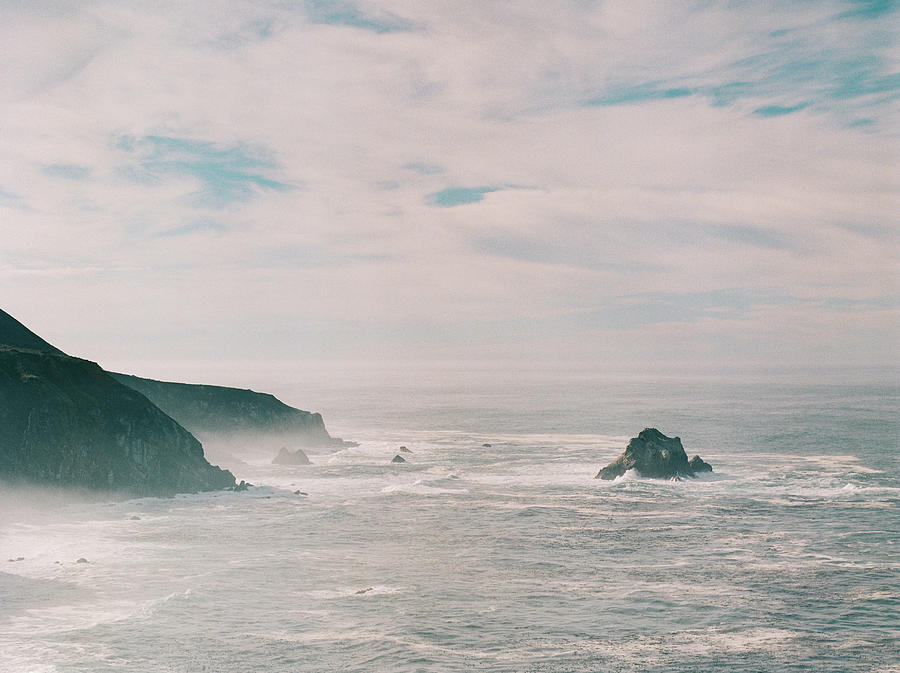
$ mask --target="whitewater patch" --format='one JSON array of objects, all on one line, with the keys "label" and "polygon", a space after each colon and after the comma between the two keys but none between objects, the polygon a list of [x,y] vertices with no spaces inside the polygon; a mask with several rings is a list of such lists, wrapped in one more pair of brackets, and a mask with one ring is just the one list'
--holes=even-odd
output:
[{"label": "whitewater patch", "polygon": [[429,481],[420,479],[411,482],[389,485],[382,488],[380,493],[389,494],[440,495],[441,494],[464,494],[469,493],[469,489],[463,488],[447,488],[436,484],[444,480],[435,480]]},{"label": "whitewater patch", "polygon": [[339,587],[331,589],[323,589],[296,591],[292,595],[301,598],[306,598],[318,600],[329,600],[353,598],[358,598],[400,594],[406,592],[403,587],[376,584],[371,586],[354,587],[348,586]]}]

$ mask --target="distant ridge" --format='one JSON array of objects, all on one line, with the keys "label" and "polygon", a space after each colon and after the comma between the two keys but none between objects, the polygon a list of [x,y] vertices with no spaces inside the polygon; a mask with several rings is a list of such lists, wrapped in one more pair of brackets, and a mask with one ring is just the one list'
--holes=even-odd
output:
[{"label": "distant ridge", "polygon": [[61,355],[66,355],[63,351],[48,343],[6,312],[0,309],[0,345],[21,349],[25,349]]},{"label": "distant ridge", "polygon": [[271,394],[242,389],[212,385],[166,382],[118,373],[109,374],[119,382],[141,393],[186,428],[206,442],[225,435],[251,437],[256,444],[268,437],[278,444],[283,442],[304,447],[336,447],[354,444],[330,436],[325,427],[321,414],[297,409],[284,403]]}]

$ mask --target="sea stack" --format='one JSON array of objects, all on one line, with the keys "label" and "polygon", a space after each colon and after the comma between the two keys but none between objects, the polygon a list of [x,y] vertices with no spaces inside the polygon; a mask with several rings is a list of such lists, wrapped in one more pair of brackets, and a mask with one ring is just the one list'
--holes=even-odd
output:
[{"label": "sea stack", "polygon": [[684,477],[694,477],[696,472],[712,471],[712,467],[697,455],[689,461],[679,437],[668,437],[655,428],[646,428],[636,437],[631,439],[624,452],[614,461],[599,471],[595,478],[610,480],[617,478],[632,468],[643,477],[665,479]]},{"label": "sea stack", "polygon": [[302,449],[298,449],[292,453],[287,447],[282,447],[277,455],[272,461],[273,464],[296,465],[309,465],[310,461],[308,457]]}]

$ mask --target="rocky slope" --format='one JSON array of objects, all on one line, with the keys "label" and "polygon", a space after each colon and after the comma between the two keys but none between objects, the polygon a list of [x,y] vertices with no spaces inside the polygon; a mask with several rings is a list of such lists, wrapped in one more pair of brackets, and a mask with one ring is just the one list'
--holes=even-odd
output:
[{"label": "rocky slope", "polygon": [[614,461],[599,471],[595,478],[610,480],[620,476],[630,469],[634,469],[643,477],[668,479],[680,477],[694,477],[697,471],[712,471],[712,467],[697,456],[689,461],[679,437],[670,438],[654,428],[646,428],[636,437],[631,439],[624,452]]},{"label": "rocky slope", "polygon": [[95,363],[66,355],[34,334],[5,312],[0,311],[0,342],[0,366],[0,479],[119,491],[140,495],[160,495],[234,487],[234,475],[207,463],[200,441],[139,393],[117,382]]},{"label": "rocky slope", "polygon": [[329,435],[320,414],[301,410],[288,406],[272,395],[249,390],[207,385],[166,382],[117,373],[110,373],[116,380],[141,393],[191,432],[204,439],[218,436],[245,437],[255,443],[287,443],[294,446],[315,447],[335,447],[350,444]]},{"label": "rocky slope", "polygon": [[95,363],[63,355],[0,347],[0,477],[96,489],[124,491],[140,495],[157,495],[220,489],[234,486],[234,475],[207,463],[198,440],[143,396],[113,380]]}]

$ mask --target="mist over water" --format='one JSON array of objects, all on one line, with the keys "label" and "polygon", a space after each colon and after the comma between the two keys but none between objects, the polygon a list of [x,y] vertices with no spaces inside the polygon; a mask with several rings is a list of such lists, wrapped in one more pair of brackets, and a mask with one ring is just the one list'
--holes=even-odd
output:
[{"label": "mist over water", "polygon": [[[311,466],[272,466],[273,451],[230,444],[220,452],[238,477],[259,485],[250,491],[107,502],[6,490],[0,504],[0,669],[10,671],[801,671],[897,671],[900,599],[898,445],[900,388],[887,377],[852,372],[829,377],[785,373],[754,376],[609,376],[571,372],[432,368],[428,370],[318,374],[251,384],[299,407],[322,412],[331,434],[361,443],[341,450],[307,450]],[[646,425],[681,437],[690,456],[698,452],[716,471],[695,480],[655,481],[628,475],[611,483],[592,479]],[[404,445],[406,464],[389,463]]]}]

